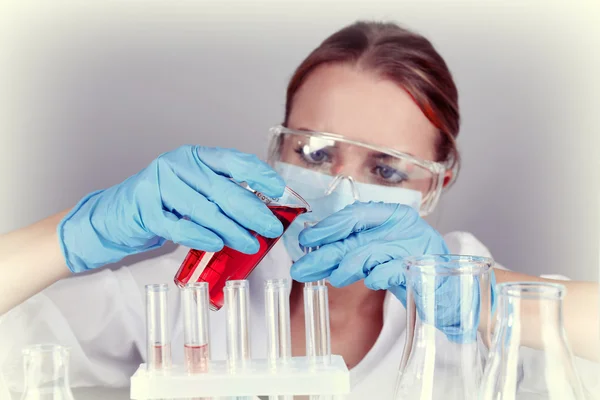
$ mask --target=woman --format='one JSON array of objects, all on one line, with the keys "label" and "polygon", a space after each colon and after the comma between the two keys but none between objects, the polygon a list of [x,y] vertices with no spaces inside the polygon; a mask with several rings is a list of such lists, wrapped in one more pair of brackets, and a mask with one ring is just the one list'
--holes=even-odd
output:
[{"label": "woman", "polygon": [[[444,60],[426,39],[392,24],[358,22],[330,36],[302,62],[289,82],[284,125],[273,129],[268,166],[249,155],[230,150],[186,146],[160,156],[149,167],[114,187],[88,195],[72,210],[5,238],[4,254],[15,254],[1,265],[4,276],[10,273],[12,282],[31,282],[31,287],[4,285],[11,294],[3,303],[4,310],[72,272],[84,272],[133,254],[157,248],[167,240],[202,250],[215,251],[225,245],[249,254],[258,251],[257,242],[246,229],[271,237],[280,236],[283,227],[255,197],[229,180],[246,181],[252,187],[270,196],[280,196],[286,183],[310,203],[314,212],[298,219],[251,276],[252,308],[252,353],[257,359],[266,355],[263,327],[262,280],[290,275],[299,282],[329,278],[332,351],[343,356],[351,370],[354,389],[351,399],[364,399],[377,392],[380,398],[390,398],[404,342],[405,326],[402,277],[397,265],[406,254],[449,253],[489,256],[489,251],[470,234],[455,232],[443,237],[418,216],[434,209],[441,192],[455,180],[460,160],[455,141],[459,131],[458,92]],[[2,339],[19,349],[25,342],[51,341],[72,346],[72,384],[80,385],[124,386],[143,358],[145,337],[143,285],[171,281],[188,248],[180,247],[172,253],[115,270],[107,269],[58,282],[15,309],[17,321],[37,336]],[[566,325],[575,353],[592,358],[598,353],[598,322],[591,330],[581,303],[596,299],[586,315],[598,316],[597,285],[567,281]],[[303,307],[298,283],[294,284],[291,295],[293,355],[304,355]],[[182,324],[177,291],[172,285],[173,361],[183,362]],[[211,312],[212,356],[224,360],[224,314]],[[514,273],[497,266],[495,281],[546,280]],[[307,246],[327,245],[303,258],[299,244]],[[318,225],[299,234],[306,219],[322,220]],[[10,266],[11,260],[37,269],[32,281],[31,269]],[[31,236],[37,237],[35,252],[29,250]]]}]

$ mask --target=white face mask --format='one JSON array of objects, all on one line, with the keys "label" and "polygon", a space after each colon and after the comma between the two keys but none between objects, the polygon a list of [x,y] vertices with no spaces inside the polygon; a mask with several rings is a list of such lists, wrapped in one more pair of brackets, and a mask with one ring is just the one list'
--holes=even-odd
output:
[{"label": "white face mask", "polygon": [[283,162],[276,162],[274,168],[282,177],[290,188],[295,191],[307,201],[311,207],[312,212],[300,215],[291,225],[283,236],[284,243],[291,258],[295,262],[304,254],[299,245],[298,236],[303,229],[305,222],[318,222],[332,214],[357,201],[365,202],[372,201],[403,204],[419,210],[422,198],[422,192],[410,189],[360,183],[354,181],[347,177],[335,177]]}]

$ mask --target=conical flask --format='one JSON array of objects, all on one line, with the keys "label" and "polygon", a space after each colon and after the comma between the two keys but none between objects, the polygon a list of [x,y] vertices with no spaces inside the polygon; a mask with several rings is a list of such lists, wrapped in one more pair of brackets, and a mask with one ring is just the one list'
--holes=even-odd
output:
[{"label": "conical flask", "polygon": [[478,338],[489,344],[489,333],[492,297],[491,286],[493,260],[489,258],[457,255],[427,255],[416,257],[408,257],[403,261],[407,291],[407,338],[395,394],[395,400],[461,400],[476,399],[483,372],[483,356]]},{"label": "conical flask", "polygon": [[4,377],[1,371],[0,372],[0,399],[5,400],[11,400],[11,395],[7,385],[5,382]]},{"label": "conical flask", "polygon": [[[582,385],[575,368],[572,354],[570,350],[563,325],[562,301],[566,290],[563,285],[537,282],[514,282],[497,285],[498,301],[498,312],[492,345],[487,361],[479,399],[484,400],[536,400],[540,399],[555,400],[575,400],[586,399]],[[536,356],[536,378],[531,380],[523,380],[519,365],[526,348],[535,348],[541,351]]]},{"label": "conical flask", "polygon": [[25,389],[20,400],[73,400],[74,398],[70,389],[68,376],[69,370],[69,352],[67,348],[56,345],[37,345],[28,347],[23,350],[25,375]]}]

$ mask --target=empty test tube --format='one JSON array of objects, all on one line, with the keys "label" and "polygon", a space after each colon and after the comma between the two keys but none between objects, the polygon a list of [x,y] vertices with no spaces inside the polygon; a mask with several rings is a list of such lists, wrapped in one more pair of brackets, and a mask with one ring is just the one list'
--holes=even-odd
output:
[{"label": "empty test tube", "polygon": [[[323,279],[318,281],[305,283],[304,292],[305,321],[306,337],[306,354],[312,363],[322,363],[329,364],[331,356],[330,333],[328,293],[328,289]],[[304,247],[305,254],[318,250],[318,247]],[[312,221],[304,224],[304,229],[316,225],[316,222]]]},{"label": "empty test tube", "polygon": [[182,303],[184,322],[184,348],[186,368],[189,373],[203,373],[208,371],[210,357],[209,334],[209,291],[207,282],[197,282],[183,286],[181,291],[182,297]]},{"label": "empty test tube", "polygon": [[328,289],[326,285],[313,283],[314,284],[304,286],[305,329],[306,327],[306,354],[312,363],[316,363],[329,364],[331,357],[330,330],[328,295]]},{"label": "empty test tube", "polygon": [[224,290],[224,305],[226,309],[227,322],[226,327],[227,355],[229,370],[234,370],[245,367],[251,356],[250,351],[249,318],[249,282],[246,280],[232,280],[226,282]]},{"label": "empty test tube", "polygon": [[146,285],[146,306],[147,344],[147,370],[159,370],[167,368],[171,366],[171,341],[169,327],[167,298],[169,289],[167,284],[154,284],[150,285]]},{"label": "empty test tube", "polygon": [[[270,368],[275,372],[279,368],[284,367],[289,361],[291,357],[291,330],[289,298],[290,283],[288,279],[274,279],[265,281],[265,311],[267,331],[267,357]],[[268,400],[292,400],[294,396],[282,395],[270,395]]]},{"label": "empty test tube", "polygon": [[265,281],[265,311],[267,330],[268,362],[273,369],[289,361],[291,354],[290,312],[289,297],[290,284],[288,279],[274,279]]}]

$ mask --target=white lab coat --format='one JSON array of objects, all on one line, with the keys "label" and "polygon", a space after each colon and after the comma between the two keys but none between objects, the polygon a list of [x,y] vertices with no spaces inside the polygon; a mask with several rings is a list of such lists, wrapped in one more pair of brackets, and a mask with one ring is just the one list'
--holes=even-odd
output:
[{"label": "white lab coat", "polygon": [[[130,377],[145,358],[145,322],[144,285],[152,283],[169,283],[170,289],[169,311],[172,329],[172,354],[174,363],[183,363],[183,331],[179,292],[173,282],[173,277],[189,249],[179,246],[174,252],[115,270],[105,269],[90,274],[77,276],[58,282],[5,315],[0,327],[0,359],[5,378],[12,390],[19,391],[22,380],[21,350],[25,345],[48,342],[71,346],[71,383],[72,387],[91,386],[119,387],[128,385]],[[346,400],[373,399],[391,399],[405,340],[405,309],[395,297],[388,293],[385,300],[383,329],[375,344],[362,361],[351,370],[352,393]],[[281,242],[276,245],[250,277],[252,357],[264,358],[266,354],[266,339],[264,335],[264,300],[262,291],[264,279],[288,277],[291,261]],[[444,236],[451,253],[484,256],[491,256],[487,248],[469,233],[455,232]],[[213,359],[225,359],[225,310],[211,313],[211,351]],[[525,379],[532,379],[540,373],[535,370],[535,351],[530,362],[525,360],[524,371]],[[584,362],[582,374],[588,384],[598,382],[591,377],[596,365]]]}]

